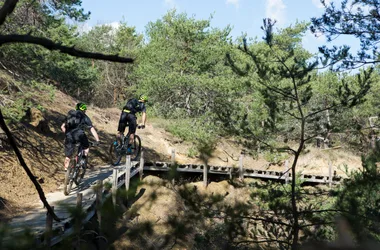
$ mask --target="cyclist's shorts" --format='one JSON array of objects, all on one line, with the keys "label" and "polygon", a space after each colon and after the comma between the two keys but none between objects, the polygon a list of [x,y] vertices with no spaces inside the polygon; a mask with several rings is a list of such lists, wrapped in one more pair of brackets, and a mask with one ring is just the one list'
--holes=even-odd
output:
[{"label": "cyclist's shorts", "polygon": [[66,157],[70,157],[74,152],[73,151],[75,147],[75,144],[79,142],[84,149],[90,148],[89,147],[89,142],[87,137],[83,130],[75,130],[77,131],[73,131],[66,134],[65,143],[65,155]]},{"label": "cyclist's shorts", "polygon": [[122,112],[121,116],[120,117],[118,128],[118,132],[123,133],[124,133],[125,129],[128,124],[129,127],[129,133],[130,133],[134,134],[136,131],[137,123],[137,119],[135,115],[134,114]]}]

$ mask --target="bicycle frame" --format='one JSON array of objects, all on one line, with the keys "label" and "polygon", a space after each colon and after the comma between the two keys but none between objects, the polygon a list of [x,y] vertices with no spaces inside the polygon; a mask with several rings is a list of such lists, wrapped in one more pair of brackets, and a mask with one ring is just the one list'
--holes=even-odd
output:
[{"label": "bicycle frame", "polygon": [[76,168],[79,167],[78,164],[80,160],[84,154],[84,150],[82,146],[80,144],[78,147],[77,153],[75,157],[75,164],[72,165],[72,168]]},{"label": "bicycle frame", "polygon": [[83,171],[80,171],[83,166],[84,162],[81,161],[84,155],[84,149],[81,144],[76,144],[76,147],[78,147],[77,154],[71,159],[74,161],[73,164],[71,164],[66,172],[65,178],[64,189],[64,193],[65,195],[69,195],[73,183],[74,183],[78,186],[84,176],[85,172],[85,168],[83,168]]},{"label": "bicycle frame", "polygon": [[[119,164],[121,160],[121,159],[127,152],[127,146],[129,143],[130,138],[131,134],[129,131],[125,137],[124,134],[120,134],[120,138],[121,144],[118,146],[113,142],[110,146],[109,154],[110,158],[111,164],[115,166]],[[139,156],[141,151],[141,140],[139,136],[135,133],[133,145],[131,146],[132,152],[127,154],[131,155],[131,159],[134,160],[138,159]]]}]

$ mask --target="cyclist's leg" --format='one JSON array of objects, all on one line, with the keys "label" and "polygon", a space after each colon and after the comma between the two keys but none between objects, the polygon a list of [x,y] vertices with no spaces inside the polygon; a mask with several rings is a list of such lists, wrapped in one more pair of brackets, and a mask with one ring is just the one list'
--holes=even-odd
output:
[{"label": "cyclist's leg", "polygon": [[[87,158],[89,151],[89,142],[87,137],[83,130],[79,130],[76,135],[75,138],[80,144],[84,151],[83,159],[86,159],[85,164],[87,164]],[[86,167],[85,165],[84,167]]]},{"label": "cyclist's leg", "polygon": [[78,141],[84,150],[84,155],[87,156],[89,151],[89,142],[87,137],[83,130],[78,130],[74,137],[77,143]]},{"label": "cyclist's leg", "polygon": [[129,131],[129,135],[128,149],[133,143],[134,139],[134,135],[136,131],[137,123],[137,119],[135,115],[131,114],[128,115]]},{"label": "cyclist's leg", "polygon": [[121,145],[122,143],[121,139],[121,135],[123,135],[126,127],[127,121],[127,113],[123,112],[122,113],[120,117],[118,127],[117,140],[118,144]]},{"label": "cyclist's leg", "polygon": [[73,137],[71,133],[67,133],[66,135],[65,142],[65,150],[64,148],[65,153],[64,168],[66,171],[68,167],[70,162],[70,157],[72,156],[74,148],[74,142]]}]

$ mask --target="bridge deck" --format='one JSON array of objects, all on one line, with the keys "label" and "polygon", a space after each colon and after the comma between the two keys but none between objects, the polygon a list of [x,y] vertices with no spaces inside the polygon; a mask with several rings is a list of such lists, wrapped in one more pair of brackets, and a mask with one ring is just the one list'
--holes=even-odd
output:
[{"label": "bridge deck", "polygon": [[[110,166],[103,166],[98,170],[87,173],[81,185],[74,188],[69,196],[63,195],[63,187],[60,187],[57,192],[46,194],[47,200],[51,206],[54,206],[54,210],[57,215],[62,221],[53,223],[53,231],[60,233],[51,240],[51,245],[56,244],[64,238],[73,233],[70,215],[67,208],[76,206],[76,199],[77,193],[81,192],[83,196],[82,199],[82,209],[88,213],[84,222],[89,220],[95,213],[95,202],[96,196],[94,191],[94,187],[98,179],[103,180],[103,184],[108,183],[112,184],[114,180],[113,173],[113,169],[118,169],[117,182],[118,189],[125,184],[126,170],[125,166],[114,167]],[[42,203],[39,201],[35,209],[31,210],[29,213],[15,218],[11,221],[10,225],[14,234],[20,233],[27,227],[31,229],[35,234],[37,239],[40,239],[45,230],[46,222],[46,209],[44,209]],[[290,176],[287,177],[284,172],[248,169],[243,169],[243,173],[244,177],[253,178],[257,178],[275,180],[285,180],[285,178],[291,178],[291,173],[286,173]],[[210,174],[225,175],[228,179],[239,174],[239,169],[235,167],[223,166],[209,166],[208,173]],[[198,164],[181,164],[177,165],[177,172],[188,173],[203,173],[204,165]],[[172,164],[165,162],[144,163],[143,171],[169,171]],[[329,176],[301,174],[300,177],[304,182],[326,184],[330,182]],[[132,162],[130,177],[131,178],[139,172],[138,166],[140,162]],[[339,183],[343,177],[333,176],[331,182],[333,184]],[[106,199],[109,193],[103,192],[103,199]]]}]

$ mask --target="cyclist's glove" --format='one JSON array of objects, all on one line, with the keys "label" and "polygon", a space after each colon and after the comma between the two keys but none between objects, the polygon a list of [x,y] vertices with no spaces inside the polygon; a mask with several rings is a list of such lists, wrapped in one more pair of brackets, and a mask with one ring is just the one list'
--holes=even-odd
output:
[{"label": "cyclist's glove", "polygon": [[140,129],[144,129],[145,127],[145,125],[139,125],[138,128]]}]

